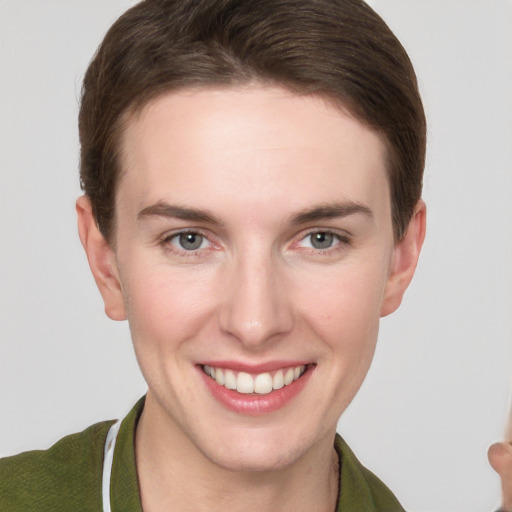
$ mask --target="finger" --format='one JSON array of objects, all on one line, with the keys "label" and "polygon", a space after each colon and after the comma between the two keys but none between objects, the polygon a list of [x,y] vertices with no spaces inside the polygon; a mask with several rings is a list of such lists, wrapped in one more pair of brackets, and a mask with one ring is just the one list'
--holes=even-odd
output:
[{"label": "finger", "polygon": [[489,461],[494,470],[499,474],[501,480],[502,494],[502,507],[499,511],[508,512],[512,512],[512,445],[509,443],[502,442],[491,445],[488,451],[488,455]]},{"label": "finger", "polygon": [[512,446],[510,443],[500,442],[501,443],[496,443],[490,446],[488,452],[488,458],[490,463],[494,470],[500,474],[506,473],[512,477]]}]

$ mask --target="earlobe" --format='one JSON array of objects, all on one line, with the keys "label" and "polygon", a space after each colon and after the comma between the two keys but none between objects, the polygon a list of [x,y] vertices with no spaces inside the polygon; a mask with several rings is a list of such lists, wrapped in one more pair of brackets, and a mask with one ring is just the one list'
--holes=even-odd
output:
[{"label": "earlobe", "polygon": [[396,310],[400,305],[404,294],[413,277],[419,257],[425,236],[426,226],[426,205],[422,199],[417,204],[405,235],[395,246],[393,258],[381,309],[381,317],[387,316]]},{"label": "earlobe", "polygon": [[114,320],[126,320],[126,315],[125,308],[114,251],[113,251],[99,230],[93,215],[90,200],[85,196],[80,196],[76,203],[76,208],[78,219],[78,228],[80,239],[86,253],[89,264],[95,280],[103,299],[107,316]]}]

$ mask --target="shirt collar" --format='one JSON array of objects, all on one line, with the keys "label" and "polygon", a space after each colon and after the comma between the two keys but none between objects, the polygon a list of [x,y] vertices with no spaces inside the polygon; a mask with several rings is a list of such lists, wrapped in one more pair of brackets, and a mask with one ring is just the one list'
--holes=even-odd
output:
[{"label": "shirt collar", "polygon": [[[141,502],[136,470],[135,453],[135,437],[136,427],[144,406],[145,397],[142,397],[136,404],[122,422],[117,438],[113,461],[111,481],[111,495],[112,511],[130,510],[132,512],[143,512]],[[349,510],[357,510],[363,512],[376,511],[375,505],[367,479],[368,470],[363,467],[345,442],[337,433],[334,446],[338,454],[340,462],[340,480],[337,512]]]}]

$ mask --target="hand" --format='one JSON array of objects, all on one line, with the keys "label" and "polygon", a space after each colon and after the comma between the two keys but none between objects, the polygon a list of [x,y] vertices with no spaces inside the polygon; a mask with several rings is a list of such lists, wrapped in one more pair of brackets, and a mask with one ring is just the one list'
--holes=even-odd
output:
[{"label": "hand", "polygon": [[502,442],[491,445],[488,451],[488,458],[490,463],[493,468],[499,475],[501,479],[502,493],[502,507],[500,511],[512,512],[512,444],[510,443]]}]

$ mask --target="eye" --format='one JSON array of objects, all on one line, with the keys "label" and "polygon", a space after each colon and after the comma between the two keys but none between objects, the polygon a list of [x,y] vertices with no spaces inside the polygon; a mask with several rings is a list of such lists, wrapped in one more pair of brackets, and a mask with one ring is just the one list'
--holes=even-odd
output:
[{"label": "eye", "polygon": [[314,248],[319,249],[326,249],[332,246],[336,241],[335,237],[332,233],[326,232],[319,232],[309,235],[311,244]]},{"label": "eye", "polygon": [[174,235],[168,239],[171,244],[179,249],[187,251],[194,251],[208,247],[211,245],[207,238],[200,234],[196,232],[182,232]]},{"label": "eye", "polygon": [[327,231],[320,231],[316,232],[310,233],[300,241],[300,246],[305,247],[321,250],[329,249],[336,245],[340,243],[340,237],[331,232]]}]

